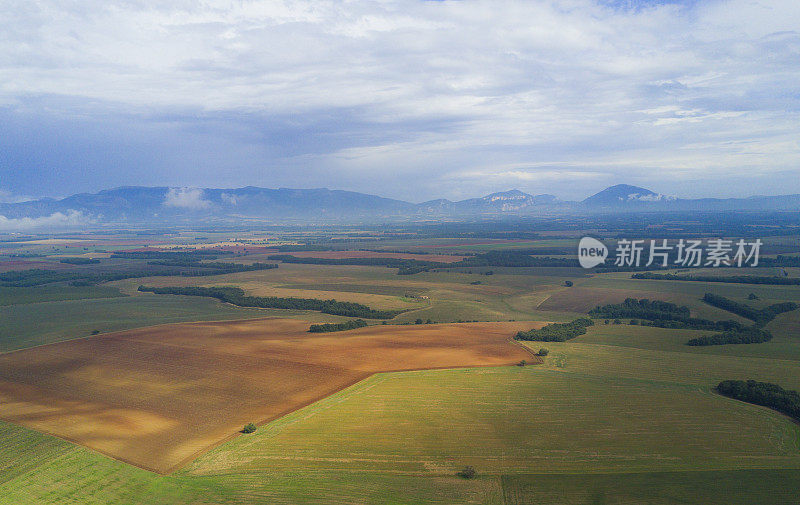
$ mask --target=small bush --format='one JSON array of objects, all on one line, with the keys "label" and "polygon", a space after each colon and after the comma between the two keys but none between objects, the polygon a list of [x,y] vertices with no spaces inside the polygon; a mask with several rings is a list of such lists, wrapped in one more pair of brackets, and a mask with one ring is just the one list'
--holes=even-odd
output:
[{"label": "small bush", "polygon": [[464,479],[470,479],[474,478],[477,474],[476,470],[471,466],[465,466],[463,469],[458,472],[457,473],[458,476]]},{"label": "small bush", "polygon": [[257,429],[256,425],[253,423],[249,423],[245,425],[241,431],[241,433],[243,433],[247,434],[255,432]]},{"label": "small bush", "polygon": [[526,360],[522,360],[516,365],[522,367],[526,366],[527,363]]},{"label": "small bush", "polygon": [[617,325],[622,324],[622,321],[621,320],[617,318],[618,319],[614,319],[613,324]]},{"label": "small bush", "polygon": [[100,334],[100,330],[94,329],[96,330],[92,330],[91,335],[95,335]]},{"label": "small bush", "polygon": [[573,285],[573,281],[567,280],[565,281],[564,282],[564,286],[567,287],[572,287]]},{"label": "small bush", "polygon": [[632,325],[638,325],[639,323],[640,322],[636,319],[631,319],[629,324]]},{"label": "small bush", "polygon": [[548,355],[549,354],[549,350],[546,348],[541,348],[538,353],[538,357],[539,356],[543,357]]}]

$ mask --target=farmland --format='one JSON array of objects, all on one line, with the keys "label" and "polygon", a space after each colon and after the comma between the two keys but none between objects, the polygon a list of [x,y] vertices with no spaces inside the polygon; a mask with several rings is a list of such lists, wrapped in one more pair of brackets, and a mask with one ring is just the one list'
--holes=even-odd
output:
[{"label": "farmland", "polygon": [[[530,503],[534,499],[549,503],[584,503],[600,494],[617,503],[672,503],[681,496],[691,503],[785,503],[800,470],[776,470],[800,467],[797,443],[800,428],[776,413],[717,397],[703,387],[704,377],[691,377],[692,362],[680,370],[646,373],[648,363],[633,371],[643,379],[615,379],[632,355],[599,352],[595,374],[586,375],[578,362],[568,368],[508,367],[380,374],[270,423],[251,436],[241,436],[200,457],[185,468],[169,476],[155,475],[23,428],[3,424],[3,435],[12,442],[0,454],[0,466],[15,461],[19,472],[9,472],[0,485],[2,495],[26,503],[56,502],[66,498],[101,503],[118,499],[131,503],[264,502],[277,503],[385,503],[401,492],[407,503]],[[452,475],[463,464],[473,464],[480,472],[478,479],[466,482]],[[731,501],[718,493],[742,485],[742,494]],[[585,354],[592,355],[597,345],[584,344]],[[727,365],[747,369],[746,359]],[[83,469],[93,467],[90,479]],[[72,484],[53,486],[66,479]],[[37,447],[35,454],[23,448]]]},{"label": "farmland", "polygon": [[465,366],[510,364],[533,356],[509,341],[509,334],[532,323],[512,323],[418,326],[403,328],[386,326],[358,329],[336,337],[308,335],[308,324],[297,320],[262,319],[250,321],[203,323],[161,326],[71,341],[0,355],[0,417],[72,440],[119,459],[160,472],[169,471],[206,448],[232,435],[246,422],[270,420],[381,371]]},{"label": "farmland", "polygon": [[[758,380],[800,391],[800,309],[779,314],[764,327],[774,337],[767,343],[692,347],[688,339],[715,333],[690,329],[655,328],[599,318],[586,332],[566,342],[510,342],[516,332],[587,316],[587,310],[629,298],[659,300],[687,307],[693,317],[748,325],[753,321],[703,302],[707,291],[758,309],[800,299],[800,287],[633,279],[630,272],[592,273],[573,267],[458,267],[398,276],[397,267],[277,262],[278,268],[199,276],[162,274],[75,286],[65,281],[30,287],[0,287],[0,503],[384,503],[625,504],[786,504],[800,490],[800,426],[776,411],[719,396],[712,390],[722,380]],[[31,261],[60,272],[145,272],[164,268],[134,254],[113,256],[115,251],[153,252],[159,245],[190,257],[195,245],[206,251],[191,261],[262,263],[283,244],[302,249],[303,239],[320,241],[321,232],[244,235],[181,233],[146,238],[86,236],[80,240],[28,240],[13,251],[40,256]],[[535,249],[549,255],[575,246],[571,231],[549,233],[557,238],[503,239],[420,237],[359,241],[364,229],[340,234],[344,245],[328,240],[326,250],[292,250],[286,254],[330,259],[400,257],[441,262],[486,252]],[[357,302],[375,310],[404,311],[389,320],[368,320],[370,326],[332,333],[308,333],[310,324],[347,322],[350,319],[313,310],[241,308],[212,298],[138,292],[138,287],[239,287],[247,295]],[[99,257],[99,264],[59,264],[59,257]],[[466,464],[478,470],[474,480],[455,475]],[[245,423],[258,423],[255,434],[238,434]],[[774,269],[754,269],[753,275],[774,275]],[[781,237],[782,254],[794,243]],[[545,346],[549,352],[543,359],[533,355]]]}]

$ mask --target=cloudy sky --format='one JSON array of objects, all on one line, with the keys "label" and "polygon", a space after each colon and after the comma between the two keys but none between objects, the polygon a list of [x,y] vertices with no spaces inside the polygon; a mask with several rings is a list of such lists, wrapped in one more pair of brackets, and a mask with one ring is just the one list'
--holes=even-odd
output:
[{"label": "cloudy sky", "polygon": [[800,3],[796,0],[747,0],[347,1],[194,1],[0,0],[0,201],[92,191],[123,185],[214,187],[324,187],[361,191],[415,201],[439,197],[458,199],[514,188],[572,199],[582,198],[614,183],[629,183],[684,197],[800,193]]}]

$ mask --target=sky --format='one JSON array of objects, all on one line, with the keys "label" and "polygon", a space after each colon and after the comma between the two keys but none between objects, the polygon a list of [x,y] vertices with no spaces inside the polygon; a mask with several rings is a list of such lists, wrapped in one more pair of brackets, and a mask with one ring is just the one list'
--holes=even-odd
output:
[{"label": "sky", "polygon": [[228,188],[245,186],[348,189],[417,202],[442,197],[457,200],[515,188],[534,194],[549,193],[568,200],[581,199],[611,185],[625,182],[679,197],[721,197],[800,193],[800,3],[795,0],[633,0],[415,1],[411,0],[219,1],[0,0],[0,202],[95,191],[125,185]]}]

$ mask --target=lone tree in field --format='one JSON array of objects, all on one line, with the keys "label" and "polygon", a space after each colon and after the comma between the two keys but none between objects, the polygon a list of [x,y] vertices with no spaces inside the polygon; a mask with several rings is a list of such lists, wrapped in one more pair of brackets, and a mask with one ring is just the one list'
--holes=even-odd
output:
[{"label": "lone tree in field", "polygon": [[464,479],[470,479],[474,478],[477,474],[476,470],[471,466],[465,466],[463,469],[458,472],[457,473],[458,476]]},{"label": "lone tree in field", "polygon": [[255,432],[257,428],[255,424],[253,423],[247,423],[241,431],[243,433],[247,434]]},{"label": "lone tree in field", "polygon": [[527,363],[526,360],[522,360],[516,365],[522,367],[526,366]]},{"label": "lone tree in field", "polygon": [[546,348],[541,348],[538,353],[538,356],[543,357],[548,355],[549,354],[549,350]]}]

